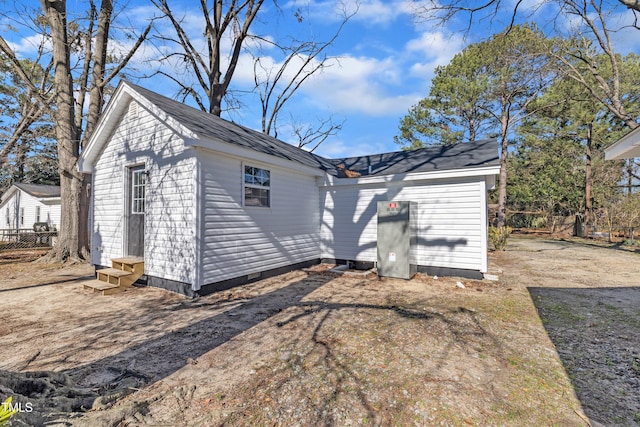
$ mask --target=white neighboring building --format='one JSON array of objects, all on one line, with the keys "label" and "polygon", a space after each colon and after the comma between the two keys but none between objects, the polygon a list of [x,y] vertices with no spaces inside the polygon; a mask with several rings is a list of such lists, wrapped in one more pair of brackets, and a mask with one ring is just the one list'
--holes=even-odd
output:
[{"label": "white neighboring building", "polygon": [[418,242],[414,255],[419,271],[479,278],[487,271],[487,190],[492,188],[500,168],[496,141],[492,140],[341,159],[327,159],[129,83],[122,81],[106,108],[78,164],[79,171],[92,174],[91,262],[98,267],[109,266],[112,259],[128,256],[143,257],[147,283],[189,295],[202,294],[325,260],[375,262],[377,240],[376,205],[378,201],[413,201],[418,203]]},{"label": "white neighboring building", "polygon": [[639,127],[629,132],[617,141],[605,149],[605,160],[618,160],[630,158],[640,157],[640,127]]},{"label": "white neighboring building", "polygon": [[1,196],[0,207],[0,218],[1,224],[0,229],[30,229],[32,231],[35,223],[47,223],[50,230],[55,230],[59,228],[61,207],[60,186],[32,184],[15,183]]}]

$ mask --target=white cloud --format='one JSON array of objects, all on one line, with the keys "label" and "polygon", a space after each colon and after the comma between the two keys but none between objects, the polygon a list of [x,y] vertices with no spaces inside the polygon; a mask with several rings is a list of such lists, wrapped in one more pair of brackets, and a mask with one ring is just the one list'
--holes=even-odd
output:
[{"label": "white cloud", "polygon": [[525,14],[527,18],[533,19],[537,13],[542,11],[549,3],[548,0],[509,0],[505,9],[505,11],[509,16],[516,6],[518,7],[518,11]]},{"label": "white cloud", "polygon": [[304,91],[313,101],[319,107],[329,108],[338,114],[361,113],[373,116],[383,116],[396,114],[403,112],[419,98],[415,93],[403,94],[391,94],[386,90],[393,87],[397,89],[402,77],[402,70],[394,58],[376,59],[377,58],[348,56],[340,59],[340,66],[327,69],[304,87]]},{"label": "white cloud", "polygon": [[411,15],[412,11],[411,2],[402,0],[398,1],[364,0],[362,0],[355,19],[372,24],[386,24],[395,21],[400,15]]},{"label": "white cloud", "polygon": [[446,36],[441,32],[425,32],[418,38],[409,41],[406,45],[406,51],[416,54],[425,59],[415,63],[410,68],[410,75],[427,80],[431,80],[435,67],[448,64],[455,54],[462,50],[465,44],[463,38],[459,35],[453,34]]},{"label": "white cloud", "polygon": [[46,52],[51,50],[51,45],[50,41],[39,34],[34,34],[29,36],[17,39],[16,41],[6,40],[12,50],[20,57],[21,56],[31,57],[31,55],[35,55],[37,53],[41,46],[44,46]]},{"label": "white cloud", "polygon": [[285,7],[298,8],[309,11],[311,17],[317,21],[321,20],[329,22],[335,22],[340,20],[343,15],[350,15],[354,13],[353,20],[375,25],[386,25],[396,20],[399,16],[412,13],[414,6],[412,0],[392,0],[388,1],[380,0],[310,0],[292,0],[285,5]]}]

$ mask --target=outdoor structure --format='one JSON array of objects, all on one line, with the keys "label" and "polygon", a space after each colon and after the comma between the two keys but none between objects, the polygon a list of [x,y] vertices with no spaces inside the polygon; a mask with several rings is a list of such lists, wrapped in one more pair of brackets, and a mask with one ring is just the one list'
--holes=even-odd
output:
[{"label": "outdoor structure", "polygon": [[188,106],[125,81],[116,90],[79,161],[79,171],[92,174],[91,262],[99,268],[110,265],[113,259],[125,257],[143,260],[146,283],[189,295],[202,294],[322,261],[345,261],[376,262],[377,206],[378,201],[409,201],[417,203],[417,241],[412,256],[419,271],[479,278],[487,269],[487,190],[493,187],[499,168],[497,145],[493,140],[342,159],[327,159]]},{"label": "outdoor structure", "polygon": [[617,160],[638,157],[640,157],[640,126],[630,132],[610,146],[605,149],[605,160]]},{"label": "outdoor structure", "polygon": [[0,207],[0,220],[2,224],[1,229],[9,229],[13,230],[24,229],[28,229],[33,230],[35,223],[46,223],[50,230],[56,229],[60,223],[60,209],[61,203],[60,186],[32,184],[15,183],[1,196]]}]

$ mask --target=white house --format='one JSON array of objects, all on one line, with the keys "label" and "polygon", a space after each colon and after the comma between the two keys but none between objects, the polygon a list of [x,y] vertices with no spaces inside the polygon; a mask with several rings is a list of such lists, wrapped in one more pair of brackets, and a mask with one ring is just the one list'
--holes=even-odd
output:
[{"label": "white house", "polygon": [[2,224],[1,229],[29,229],[33,230],[34,223],[47,223],[50,229],[54,229],[60,226],[60,209],[61,205],[60,190],[60,186],[32,184],[15,183],[1,196],[0,207],[0,220]]},{"label": "white house", "polygon": [[376,262],[376,202],[411,200],[419,204],[418,244],[413,255],[420,271],[480,278],[487,269],[487,190],[491,188],[499,171],[497,146],[494,140],[343,159],[326,159],[268,136],[192,108],[125,81],[116,90],[78,164],[80,172],[92,173],[92,210],[91,262],[98,267],[109,265],[111,259],[126,256],[142,256],[147,283],[190,295],[201,294],[325,260]]}]

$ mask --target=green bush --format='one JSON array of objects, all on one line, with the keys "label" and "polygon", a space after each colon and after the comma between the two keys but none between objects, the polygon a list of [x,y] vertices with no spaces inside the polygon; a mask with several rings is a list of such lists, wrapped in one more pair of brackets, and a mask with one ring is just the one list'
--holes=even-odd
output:
[{"label": "green bush", "polygon": [[15,409],[11,410],[10,408],[10,404],[12,400],[12,396],[9,396],[0,406],[0,427],[5,425],[11,416],[17,412],[18,412],[18,409]]},{"label": "green bush", "polygon": [[489,238],[493,246],[496,251],[502,251],[506,249],[507,243],[508,238],[512,231],[511,227],[505,226],[507,227],[489,227]]}]

